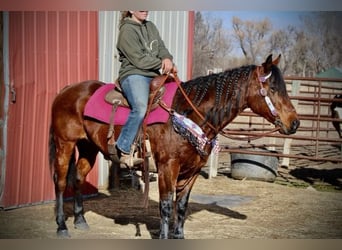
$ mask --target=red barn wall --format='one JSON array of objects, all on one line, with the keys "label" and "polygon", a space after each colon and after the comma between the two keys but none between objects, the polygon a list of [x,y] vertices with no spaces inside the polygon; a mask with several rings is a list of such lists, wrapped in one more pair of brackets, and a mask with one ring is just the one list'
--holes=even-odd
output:
[{"label": "red barn wall", "polygon": [[[54,200],[54,189],[48,162],[48,136],[50,120],[50,109],[54,98],[60,89],[66,85],[75,82],[92,79],[98,79],[98,12],[67,11],[63,12],[50,11],[48,12],[9,12],[8,24],[9,62],[9,80],[10,88],[15,94],[15,102],[9,103],[8,114],[6,156],[5,177],[5,181],[1,196],[0,206],[5,208],[38,203]],[[87,177],[90,188],[87,193],[97,192],[97,165]],[[9,101],[14,100],[14,96],[11,91]]]}]

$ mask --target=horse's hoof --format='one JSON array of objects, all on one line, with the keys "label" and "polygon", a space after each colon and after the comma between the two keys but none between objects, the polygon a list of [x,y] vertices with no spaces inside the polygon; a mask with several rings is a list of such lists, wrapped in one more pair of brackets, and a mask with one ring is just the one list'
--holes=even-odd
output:
[{"label": "horse's hoof", "polygon": [[75,229],[85,230],[89,230],[89,225],[85,222],[80,222],[82,223],[78,223],[74,224]]},{"label": "horse's hoof", "polygon": [[81,215],[75,216],[74,224],[74,228],[77,229],[84,230],[88,230],[89,228],[89,227],[83,215],[84,214],[79,214]]},{"label": "horse's hoof", "polygon": [[173,239],[184,239],[184,235],[181,234],[177,235],[179,234],[174,234],[173,237]]},{"label": "horse's hoof", "polygon": [[57,237],[60,238],[70,238],[71,236],[69,234],[67,229],[62,229],[64,230],[57,230]]}]

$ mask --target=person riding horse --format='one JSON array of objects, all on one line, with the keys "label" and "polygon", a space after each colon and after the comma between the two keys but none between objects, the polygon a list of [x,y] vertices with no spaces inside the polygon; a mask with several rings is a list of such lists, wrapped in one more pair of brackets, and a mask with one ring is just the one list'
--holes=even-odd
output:
[{"label": "person riding horse", "polygon": [[124,94],[130,104],[131,110],[127,120],[121,131],[116,143],[117,154],[121,162],[130,167],[142,163],[144,159],[134,157],[135,146],[134,142],[140,129],[147,110],[150,87],[150,83],[153,77],[160,75],[160,70],[164,73],[168,73],[174,69],[173,57],[167,49],[164,44],[155,25],[150,21],[146,20],[148,15],[148,11],[123,11],[122,16],[117,44],[117,48],[119,53],[121,65],[119,72],[119,81]]}]

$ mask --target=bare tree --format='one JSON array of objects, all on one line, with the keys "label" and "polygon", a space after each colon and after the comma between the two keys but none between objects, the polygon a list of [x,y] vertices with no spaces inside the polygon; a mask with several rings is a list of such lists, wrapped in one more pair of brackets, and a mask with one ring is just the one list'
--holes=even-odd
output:
[{"label": "bare tree", "polygon": [[195,17],[194,47],[193,62],[194,60],[193,71],[193,75],[194,77],[206,74],[208,69],[212,69],[214,67],[222,67],[221,62],[222,58],[226,57],[231,50],[232,49],[231,40],[228,36],[226,31],[223,27],[223,23],[222,19],[213,19],[209,17],[203,17],[202,12],[196,12]]},{"label": "bare tree", "polygon": [[320,72],[332,67],[342,67],[342,27],[341,23],[342,17],[342,12],[308,12],[301,16],[302,23],[302,27],[289,26],[278,30],[272,28],[272,23],[266,18],[260,21],[241,20],[239,17],[233,17],[232,22],[232,36],[235,40],[238,48],[242,53],[242,57],[235,54],[227,54],[232,51],[233,44],[228,35],[229,30],[224,30],[222,20],[203,17],[201,13],[197,11],[195,21],[195,40],[194,57],[193,76],[204,75],[208,69],[214,66],[229,65],[229,69],[240,65],[260,62],[269,53],[278,53],[282,54],[282,58],[280,68],[284,74],[290,75],[313,76]]},{"label": "bare tree", "polygon": [[307,43],[308,49],[306,54],[308,61],[309,67],[314,73],[318,73],[327,69],[331,67],[338,66],[342,66],[342,36],[341,38],[342,30],[341,22],[342,18],[342,12],[314,12],[309,15],[302,17],[305,29],[304,29],[308,44]]},{"label": "bare tree", "polygon": [[291,75],[312,76],[331,67],[342,65],[342,49],[340,45],[342,42],[342,36],[341,38],[342,29],[339,21],[341,21],[342,17],[341,13],[333,12],[311,12],[301,17],[303,25],[302,29],[290,26],[285,29],[274,31],[270,38],[270,50],[273,51],[279,50],[282,54],[284,59],[282,69],[285,74]]},{"label": "bare tree", "polygon": [[270,53],[274,53],[276,52],[282,55],[282,59],[280,67],[284,75],[293,73],[292,72],[292,59],[293,55],[292,52],[296,42],[296,33],[297,35],[296,28],[293,26],[287,26],[286,28],[274,31],[272,33],[270,37],[268,45],[269,45],[269,49],[268,49]]},{"label": "bare tree", "polygon": [[305,32],[301,31],[297,31],[299,32],[296,32],[294,40],[295,42],[291,50],[289,57],[289,63],[291,66],[291,71],[292,75],[296,75],[307,76],[306,72],[310,72],[311,71],[308,58],[307,55],[309,53],[310,47],[308,47],[309,42],[310,43],[309,39],[305,34]]},{"label": "bare tree", "polygon": [[233,17],[232,24],[234,32],[234,36],[237,41],[244,56],[246,60],[246,63],[253,63],[265,56],[262,53],[264,50],[267,39],[267,35],[271,30],[272,26],[270,21],[266,18],[263,20],[258,22],[250,21],[244,21],[237,17]]}]

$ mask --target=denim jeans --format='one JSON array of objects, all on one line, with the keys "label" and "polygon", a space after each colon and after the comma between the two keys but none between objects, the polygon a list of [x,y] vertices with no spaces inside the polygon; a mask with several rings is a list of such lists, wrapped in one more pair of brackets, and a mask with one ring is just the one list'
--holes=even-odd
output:
[{"label": "denim jeans", "polygon": [[126,154],[130,153],[131,147],[134,141],[140,127],[144,119],[147,110],[149,94],[150,83],[153,78],[139,75],[130,75],[121,81],[121,87],[131,107],[131,110],[129,114],[128,119],[122,129],[117,141],[117,148]]}]

